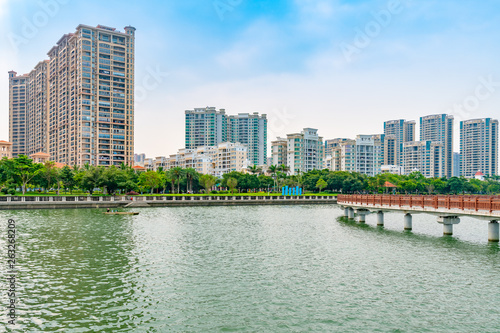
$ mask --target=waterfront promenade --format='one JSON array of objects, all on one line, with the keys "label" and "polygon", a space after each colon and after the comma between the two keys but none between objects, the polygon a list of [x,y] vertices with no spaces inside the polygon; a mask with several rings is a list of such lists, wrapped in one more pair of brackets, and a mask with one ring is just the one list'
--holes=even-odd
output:
[{"label": "waterfront promenade", "polygon": [[460,223],[460,216],[469,216],[489,221],[488,228],[488,240],[494,242],[499,242],[500,196],[444,195],[423,195],[419,196],[401,195],[338,195],[338,203],[346,209],[344,214],[346,218],[354,219],[354,214],[357,214],[359,222],[364,223],[367,215],[373,212],[377,214],[377,225],[384,226],[384,212],[393,211],[399,211],[404,213],[404,230],[412,230],[412,214],[419,213],[427,213],[437,216],[437,222],[443,224],[443,235],[453,235],[453,225]]},{"label": "waterfront promenade", "polygon": [[29,209],[94,208],[144,207],[185,206],[214,206],[237,205],[274,205],[309,204],[333,204],[337,202],[336,196],[317,196],[313,195],[291,196],[186,196],[180,195],[178,196],[0,196],[0,210],[21,209]]}]

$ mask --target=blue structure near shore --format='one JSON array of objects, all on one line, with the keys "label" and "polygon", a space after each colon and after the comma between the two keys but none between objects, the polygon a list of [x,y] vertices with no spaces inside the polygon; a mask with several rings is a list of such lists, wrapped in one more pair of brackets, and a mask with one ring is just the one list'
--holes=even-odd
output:
[{"label": "blue structure near shore", "polygon": [[299,186],[294,187],[284,186],[282,189],[282,194],[283,196],[292,195],[302,195],[302,188],[297,187]]}]

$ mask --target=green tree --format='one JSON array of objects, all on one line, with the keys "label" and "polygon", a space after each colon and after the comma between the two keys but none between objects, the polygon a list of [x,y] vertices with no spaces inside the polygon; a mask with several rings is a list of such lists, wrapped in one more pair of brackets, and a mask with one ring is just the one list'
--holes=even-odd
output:
[{"label": "green tree", "polygon": [[135,170],[128,166],[124,166],[126,167],[120,167],[121,175],[118,185],[119,189],[121,189],[125,191],[125,193],[132,191],[139,191],[138,187],[139,177],[142,172],[138,174]]},{"label": "green tree", "polygon": [[79,176],[80,182],[79,186],[84,190],[88,191],[92,195],[95,188],[99,188],[103,183],[102,176],[103,170],[104,169],[92,166],[84,168]]},{"label": "green tree", "polygon": [[463,191],[464,191],[464,182],[461,178],[455,177],[451,177],[451,178],[447,180],[447,187],[448,187],[450,192],[454,194],[457,194]]},{"label": "green tree", "polygon": [[445,194],[446,192],[446,182],[439,178],[436,178],[431,180],[431,184],[432,184],[434,190],[441,194]]},{"label": "green tree", "polygon": [[73,189],[74,188],[76,183],[74,179],[74,171],[68,166],[66,165],[61,169],[60,174],[60,179],[63,183],[63,187],[70,190],[71,194]]},{"label": "green tree", "polygon": [[399,182],[398,187],[403,191],[406,193],[412,193],[416,190],[418,185],[416,181],[413,179],[408,179],[410,180],[406,180]]},{"label": "green tree", "polygon": [[139,185],[151,190],[151,195],[153,192],[154,188],[160,186],[161,182],[161,181],[160,177],[158,173],[154,171],[148,171],[141,173],[139,177]]},{"label": "green tree", "polygon": [[247,174],[243,174],[241,178],[238,181],[239,188],[246,191],[258,189],[260,185],[260,182],[257,176],[253,174],[254,175]]},{"label": "green tree", "polygon": [[228,178],[227,182],[227,186],[228,186],[232,194],[233,192],[234,194],[234,188],[237,186],[238,182],[236,179],[231,177],[232,178]]},{"label": "green tree", "polygon": [[25,155],[20,155],[16,158],[10,159],[5,162],[7,167],[7,173],[13,178],[14,182],[21,186],[23,195],[26,193],[26,189],[28,184],[30,183],[32,179],[42,172],[42,164],[35,163]]},{"label": "green tree", "polygon": [[275,184],[275,182],[273,178],[262,174],[258,176],[258,178],[260,185],[261,188],[266,189],[270,188],[272,189]]},{"label": "green tree", "polygon": [[496,182],[497,181],[492,181],[491,183],[490,181],[486,189],[486,192],[490,194],[498,194],[500,191],[500,183]]},{"label": "green tree", "polygon": [[[48,190],[59,181],[59,169],[55,166],[55,162],[51,161],[46,161],[42,166],[39,175],[42,181],[40,182],[43,187],[47,190]],[[59,190],[58,193],[59,195]]]},{"label": "green tree", "polygon": [[321,190],[328,186],[328,183],[322,178],[320,178],[316,183],[315,187],[319,189],[319,192],[323,191]]},{"label": "green tree", "polygon": [[201,186],[204,187],[206,193],[210,193],[209,192],[214,185],[216,184],[217,180],[217,179],[215,176],[207,174],[204,174],[199,177],[199,181]]},{"label": "green tree", "polygon": [[102,171],[101,179],[101,183],[106,189],[109,194],[113,195],[120,187],[123,183],[126,177],[125,172],[120,168],[113,166],[106,168]]}]

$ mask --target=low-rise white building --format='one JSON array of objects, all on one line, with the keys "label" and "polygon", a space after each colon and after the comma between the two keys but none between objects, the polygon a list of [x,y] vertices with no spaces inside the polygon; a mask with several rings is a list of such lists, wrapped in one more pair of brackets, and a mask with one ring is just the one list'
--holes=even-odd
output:
[{"label": "low-rise white building", "polygon": [[148,158],[145,159],[145,168],[148,170],[159,170],[161,168],[166,171],[175,167],[188,168],[192,168],[202,174],[210,174],[219,177],[226,173],[233,171],[241,171],[249,166],[248,155],[248,150],[247,146],[239,143],[224,142],[216,146],[205,146],[192,149],[180,149],[177,154],[173,154],[168,157],[160,156],[154,159]]},{"label": "low-rise white building", "polygon": [[383,173],[387,173],[399,175],[402,175],[404,171],[403,172],[403,167],[396,165],[382,165],[381,168],[381,172]]}]

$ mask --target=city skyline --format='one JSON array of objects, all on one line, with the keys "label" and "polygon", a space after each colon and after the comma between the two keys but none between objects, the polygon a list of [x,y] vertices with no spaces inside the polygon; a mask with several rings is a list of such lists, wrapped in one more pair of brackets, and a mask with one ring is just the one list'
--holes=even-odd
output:
[{"label": "city skyline", "polygon": [[[8,139],[8,71],[15,70],[20,74],[29,73],[64,33],[71,31],[79,24],[121,27],[131,25],[137,27],[136,62],[136,111],[135,152],[158,156],[177,151],[184,143],[183,125],[184,110],[207,105],[224,108],[235,114],[257,112],[268,115],[268,149],[275,138],[307,126],[317,128],[325,139],[384,133],[382,120],[397,119],[418,120],[420,116],[447,113],[455,117],[454,151],[459,152],[458,127],[461,120],[490,117],[495,119],[500,99],[497,82],[500,78],[496,64],[497,43],[493,43],[499,23],[495,16],[498,5],[491,1],[474,4],[459,4],[449,1],[435,3],[428,1],[360,1],[353,3],[338,1],[277,1],[270,4],[263,1],[190,1],[166,4],[158,1],[137,5],[132,2],[106,3],[91,1],[83,3],[67,3],[61,0],[48,0],[33,4],[27,2],[2,0],[0,4],[0,25],[5,33],[1,37],[0,68],[5,76],[0,82],[0,139]],[[162,140],[161,133],[170,132],[168,140]],[[29,32],[30,22],[34,29]]]}]

